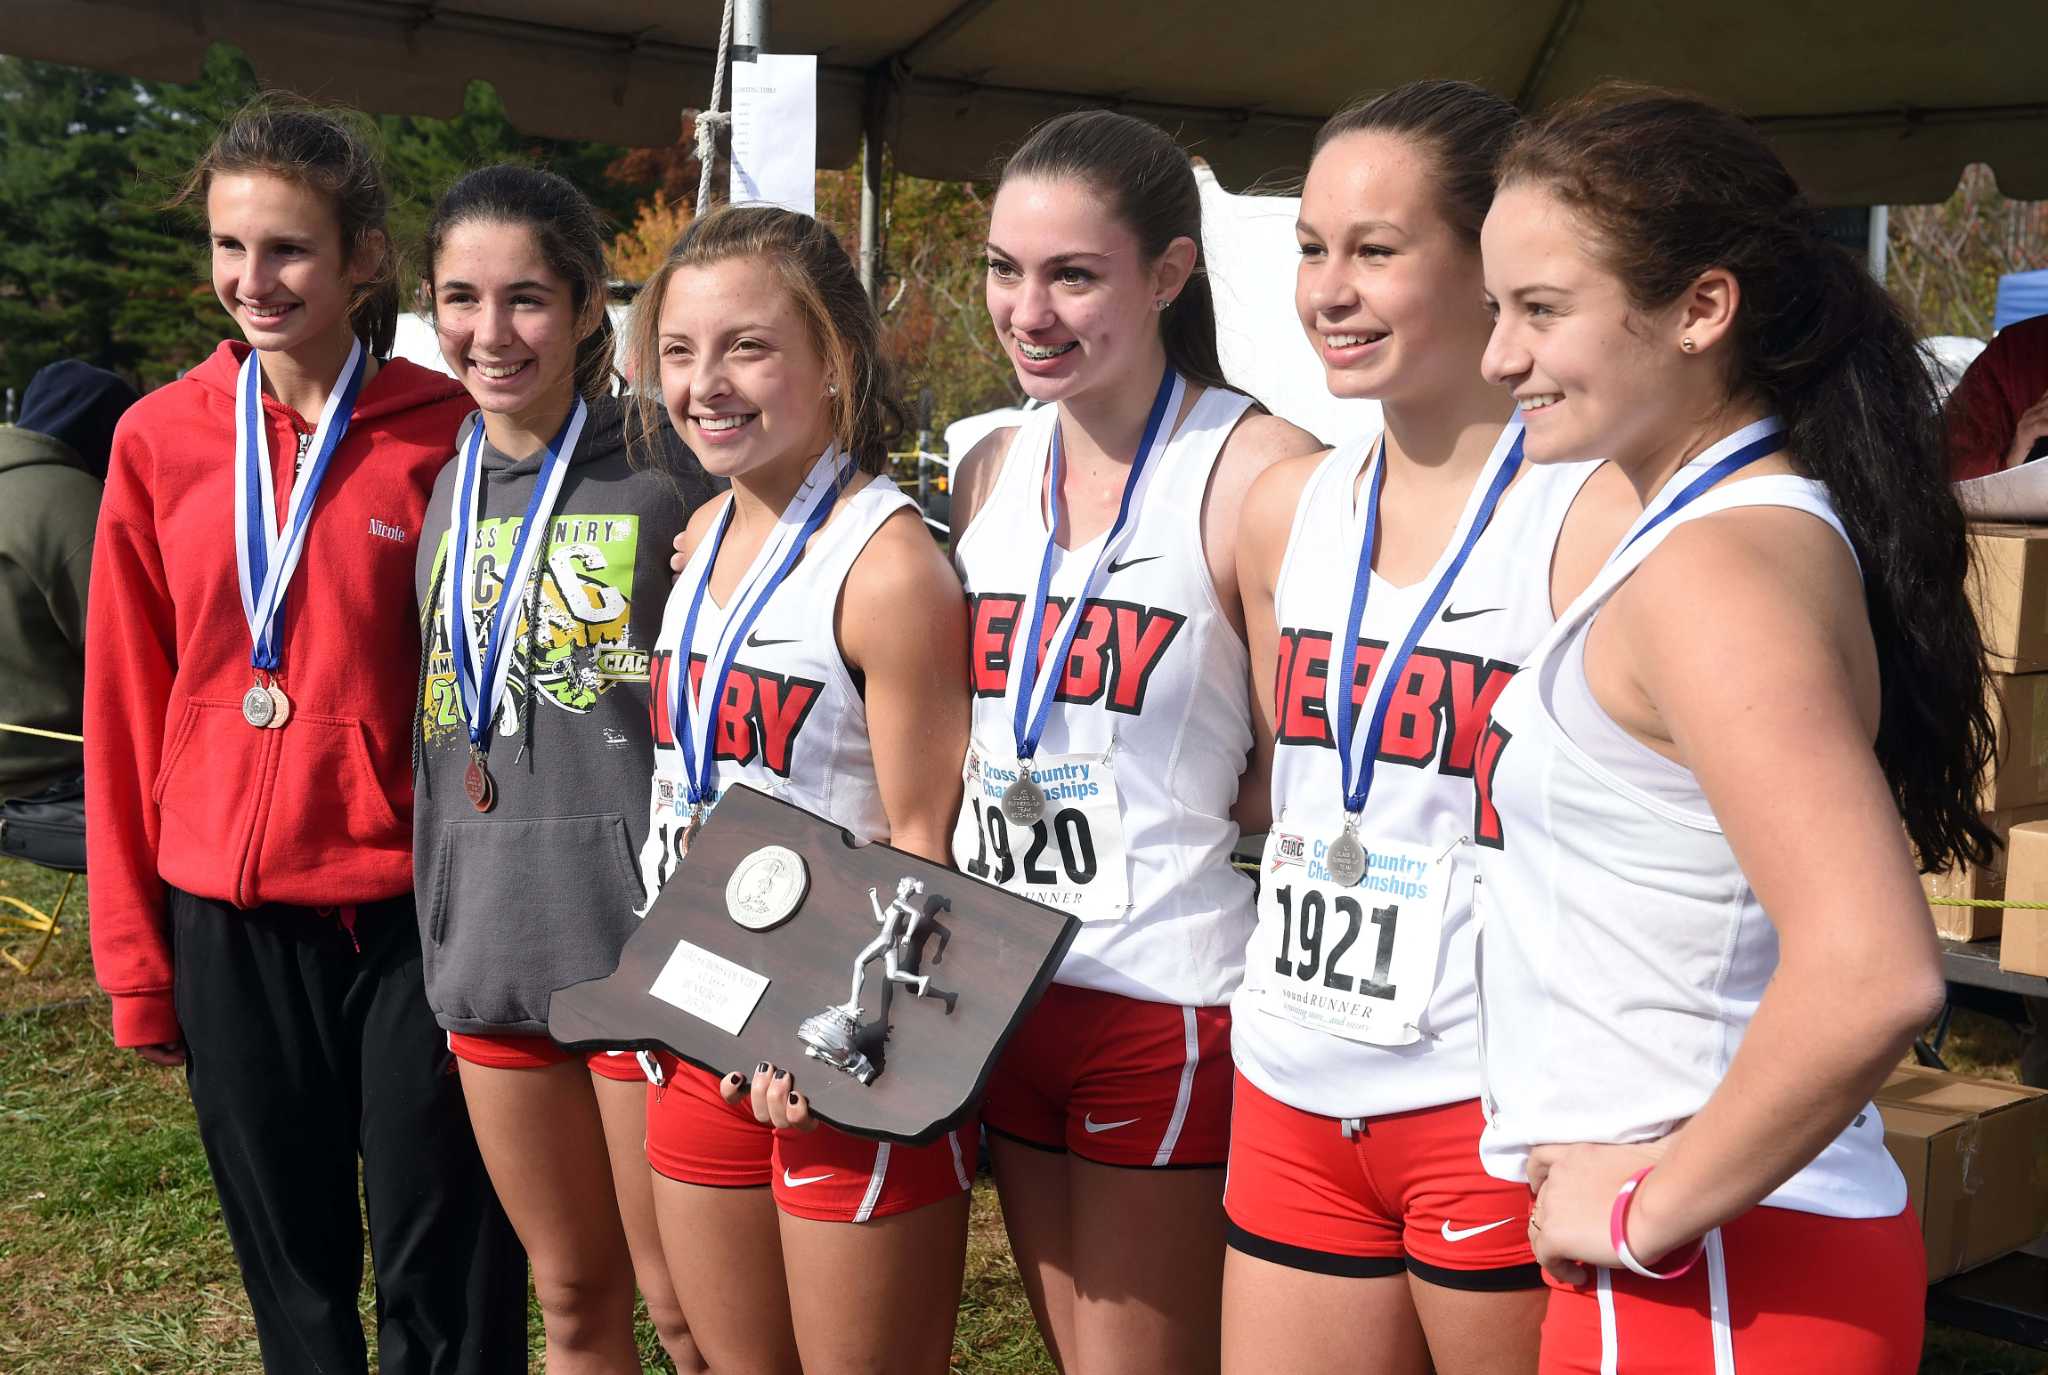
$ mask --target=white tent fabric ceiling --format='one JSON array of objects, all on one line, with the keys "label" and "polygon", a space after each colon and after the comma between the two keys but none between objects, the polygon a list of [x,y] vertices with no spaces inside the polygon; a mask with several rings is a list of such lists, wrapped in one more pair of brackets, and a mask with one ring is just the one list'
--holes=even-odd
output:
[{"label": "white tent fabric ceiling", "polygon": [[[1038,120],[1081,104],[1107,104],[1166,124],[1232,188],[1301,171],[1315,124],[1354,95],[1424,75],[1468,77],[1537,110],[1610,75],[1691,89],[1758,118],[1817,201],[1834,205],[1941,200],[1968,161],[1990,162],[2008,195],[2048,198],[2048,5],[2032,0],[1747,0],[1681,5],[1622,0],[1439,0],[1427,6],[1305,0],[1286,6],[1219,0],[1130,3],[1108,0],[771,0],[768,49],[820,56],[820,165],[846,166],[855,156],[867,103],[874,102],[901,171],[941,179],[979,175]],[[454,114],[471,78],[491,80],[517,125],[536,133],[650,146],[674,139],[681,109],[707,102],[721,8],[716,0],[7,0],[0,51],[171,81],[192,78],[209,43],[234,42],[270,83],[391,113]]]}]

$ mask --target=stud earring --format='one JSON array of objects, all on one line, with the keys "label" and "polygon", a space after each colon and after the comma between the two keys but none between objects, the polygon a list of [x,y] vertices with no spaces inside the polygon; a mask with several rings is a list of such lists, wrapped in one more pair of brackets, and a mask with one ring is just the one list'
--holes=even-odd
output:
[{"label": "stud earring", "polygon": [[1689,336],[1685,336],[1681,338],[1680,344],[1681,350],[1692,354],[1696,349],[1696,345],[1694,340]]},{"label": "stud earring", "polygon": [[827,383],[826,392],[828,396],[836,396],[839,390],[836,383]]},{"label": "stud earring", "polygon": [[1154,301],[1154,310],[1164,312],[1173,302],[1171,298],[1162,298]]}]

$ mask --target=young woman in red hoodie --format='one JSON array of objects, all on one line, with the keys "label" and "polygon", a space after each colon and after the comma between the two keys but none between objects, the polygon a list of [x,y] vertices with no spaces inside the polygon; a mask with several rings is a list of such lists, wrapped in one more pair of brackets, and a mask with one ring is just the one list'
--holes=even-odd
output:
[{"label": "young woman in red hoodie", "polygon": [[159,1065],[182,1065],[269,1371],[365,1371],[367,1362],[357,1303],[363,1250],[358,1158],[377,1271],[380,1366],[386,1373],[525,1371],[524,1261],[482,1169],[449,1054],[425,999],[412,894],[409,731],[419,645],[412,590],[414,554],[429,491],[470,401],[455,383],[388,355],[396,322],[395,270],[384,225],[387,197],[375,154],[349,121],[295,104],[246,109],[226,125],[176,200],[204,206],[215,293],[244,336],[129,411],[115,437],[89,595],[86,718],[92,936],[97,976],[112,997],[115,1040]]}]

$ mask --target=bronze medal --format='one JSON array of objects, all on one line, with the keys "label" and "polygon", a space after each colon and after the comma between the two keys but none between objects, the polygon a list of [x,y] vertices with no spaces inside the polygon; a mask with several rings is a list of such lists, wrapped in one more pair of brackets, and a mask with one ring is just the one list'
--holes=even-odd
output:
[{"label": "bronze medal", "polygon": [[292,711],[292,704],[287,696],[273,680],[266,689],[273,705],[273,714],[267,725],[268,729],[280,729],[289,721]]},{"label": "bronze medal", "polygon": [[465,794],[475,810],[483,814],[491,811],[495,804],[495,785],[482,756],[478,754],[473,754],[463,776],[463,787]]}]

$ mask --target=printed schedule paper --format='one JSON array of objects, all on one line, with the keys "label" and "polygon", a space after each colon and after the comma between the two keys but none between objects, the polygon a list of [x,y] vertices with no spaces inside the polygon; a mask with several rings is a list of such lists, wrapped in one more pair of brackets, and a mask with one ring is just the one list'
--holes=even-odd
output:
[{"label": "printed schedule paper", "polygon": [[816,56],[760,54],[755,62],[733,62],[731,201],[736,204],[765,203],[815,215],[816,105]]}]

